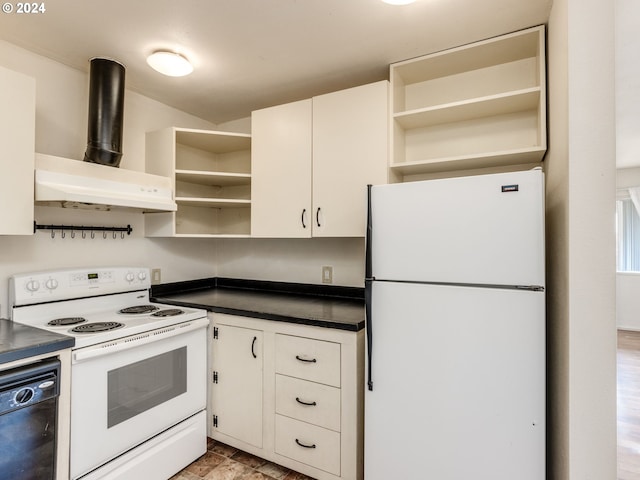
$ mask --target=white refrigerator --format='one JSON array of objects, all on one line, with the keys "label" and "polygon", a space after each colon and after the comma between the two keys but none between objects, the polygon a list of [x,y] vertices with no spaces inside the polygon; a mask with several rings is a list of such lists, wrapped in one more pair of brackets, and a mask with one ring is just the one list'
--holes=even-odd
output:
[{"label": "white refrigerator", "polygon": [[544,480],[545,474],[545,287],[544,222],[544,176],[540,168],[528,171],[434,180],[369,187],[369,209],[366,256],[366,281],[367,384],[365,390],[365,480]]}]

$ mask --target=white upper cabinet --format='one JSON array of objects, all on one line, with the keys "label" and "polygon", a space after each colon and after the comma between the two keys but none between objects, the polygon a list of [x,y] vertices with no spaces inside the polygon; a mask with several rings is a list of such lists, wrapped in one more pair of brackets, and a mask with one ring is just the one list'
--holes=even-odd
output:
[{"label": "white upper cabinet", "polygon": [[546,109],[545,30],[540,26],[394,64],[390,68],[392,96],[392,155],[391,170],[396,179],[402,180],[406,175],[539,163],[547,149]]},{"label": "white upper cabinet", "polygon": [[177,212],[145,214],[145,236],[206,237],[248,237],[250,233],[251,191],[251,136],[246,134],[170,127],[162,130],[146,133],[146,172],[171,178],[178,208]]},{"label": "white upper cabinet", "polygon": [[2,107],[0,113],[0,142],[2,149],[0,156],[0,235],[32,235],[34,231],[34,181],[36,88],[35,81],[32,77],[0,67],[0,103]]},{"label": "white upper cabinet", "polygon": [[379,82],[324,95],[313,98],[313,237],[353,237],[364,236],[366,227],[367,184],[387,184],[388,152],[388,81]]},{"label": "white upper cabinet", "polygon": [[312,140],[312,99],[299,101],[252,112],[252,167],[253,177],[251,194],[253,201],[251,225],[251,234],[255,237],[282,237],[291,238],[311,236]]},{"label": "white upper cabinet", "polygon": [[291,238],[300,237],[364,237],[366,220],[366,184],[387,183],[388,151],[388,81],[381,81],[296,102],[252,112],[252,203],[251,234],[255,237]]}]

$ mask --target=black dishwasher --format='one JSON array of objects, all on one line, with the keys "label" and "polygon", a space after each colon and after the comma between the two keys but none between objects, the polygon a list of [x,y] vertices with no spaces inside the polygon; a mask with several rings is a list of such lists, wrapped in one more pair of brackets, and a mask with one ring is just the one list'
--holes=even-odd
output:
[{"label": "black dishwasher", "polygon": [[59,393],[60,362],[56,360],[46,360],[16,368],[0,371],[0,478],[16,480],[47,480],[55,478],[57,404]]}]

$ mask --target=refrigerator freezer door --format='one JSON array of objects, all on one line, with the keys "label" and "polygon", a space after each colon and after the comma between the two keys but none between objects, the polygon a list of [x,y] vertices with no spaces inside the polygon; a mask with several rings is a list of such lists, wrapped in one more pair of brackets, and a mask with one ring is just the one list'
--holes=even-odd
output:
[{"label": "refrigerator freezer door", "polygon": [[544,286],[544,197],[543,174],[540,170],[376,186],[371,189],[371,238],[368,253],[372,255],[372,274],[375,279],[502,285],[533,285]]},{"label": "refrigerator freezer door", "polygon": [[545,476],[545,356],[544,292],[384,282],[375,281],[372,286],[375,335],[372,340],[373,391],[365,390],[365,479],[370,480],[406,479],[473,480],[543,480]]}]

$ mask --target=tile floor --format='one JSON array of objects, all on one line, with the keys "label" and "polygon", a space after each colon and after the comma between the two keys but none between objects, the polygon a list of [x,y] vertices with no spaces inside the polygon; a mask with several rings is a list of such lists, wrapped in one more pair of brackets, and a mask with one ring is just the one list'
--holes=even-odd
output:
[{"label": "tile floor", "polygon": [[169,479],[172,480],[304,480],[313,480],[312,478],[293,471],[217,441],[208,438],[207,453]]}]

